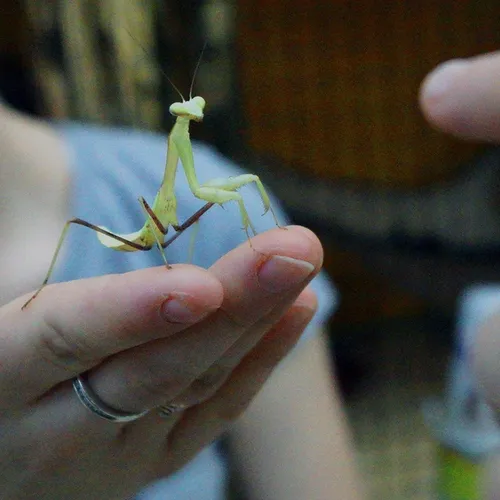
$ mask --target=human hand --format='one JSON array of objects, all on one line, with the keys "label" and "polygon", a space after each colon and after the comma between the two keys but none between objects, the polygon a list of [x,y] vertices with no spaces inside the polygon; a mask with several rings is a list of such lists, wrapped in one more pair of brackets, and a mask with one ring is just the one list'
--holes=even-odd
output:
[{"label": "human hand", "polygon": [[500,51],[466,59],[459,59],[446,62],[440,65],[426,77],[421,87],[420,98],[421,108],[429,122],[444,131],[463,138],[485,141],[500,142]]},{"label": "human hand", "polygon": [[[278,229],[261,234],[252,239],[253,249],[246,243],[224,256],[208,271],[186,265],[175,266],[171,271],[159,268],[48,286],[24,312],[21,307],[29,295],[17,299],[0,309],[0,460],[2,467],[0,490],[4,499],[126,499],[150,481],[172,473],[219,435],[245,408],[283,356],[289,352],[313,314],[316,306],[314,294],[305,287],[321,266],[322,250],[318,239],[305,228],[292,227],[287,231]],[[130,423],[110,422],[95,415],[81,404],[72,389],[72,378],[87,371],[89,384],[98,397],[111,407],[129,412],[137,412],[171,402],[188,406],[187,410],[162,419],[155,410]],[[160,311],[176,297],[189,308],[190,313],[177,310],[177,315],[164,317]]]}]

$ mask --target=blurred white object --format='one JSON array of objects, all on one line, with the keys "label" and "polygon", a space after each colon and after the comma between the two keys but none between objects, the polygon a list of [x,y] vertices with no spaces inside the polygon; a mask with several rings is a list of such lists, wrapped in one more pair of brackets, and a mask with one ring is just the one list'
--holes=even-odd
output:
[{"label": "blurred white object", "polygon": [[500,450],[500,428],[492,412],[481,395],[471,368],[470,358],[475,338],[480,327],[486,319],[500,310],[500,285],[478,285],[467,289],[458,303],[456,340],[444,395],[440,398],[431,398],[424,403],[423,410],[426,423],[434,437],[440,445],[440,459],[438,476],[441,498],[456,500],[482,498],[482,467],[486,461]]}]

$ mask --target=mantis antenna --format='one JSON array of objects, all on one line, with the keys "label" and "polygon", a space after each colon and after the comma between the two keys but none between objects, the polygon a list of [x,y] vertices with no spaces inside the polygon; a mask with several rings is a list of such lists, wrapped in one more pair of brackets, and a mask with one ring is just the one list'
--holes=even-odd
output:
[{"label": "mantis antenna", "polygon": [[190,87],[189,96],[190,99],[192,99],[192,94],[196,77],[206,48],[208,43],[209,42],[205,41],[199,57],[194,71]]},{"label": "mantis antenna", "polygon": [[[178,88],[170,78],[163,70],[159,65],[158,69],[164,78],[169,82],[172,87],[178,94],[181,98],[182,101],[185,102],[185,97],[184,99],[183,95]],[[145,55],[149,55],[147,51],[144,47],[132,34],[128,29],[129,28],[124,27],[125,30],[132,39],[145,54]],[[199,64],[199,62],[198,61],[197,68]]]}]

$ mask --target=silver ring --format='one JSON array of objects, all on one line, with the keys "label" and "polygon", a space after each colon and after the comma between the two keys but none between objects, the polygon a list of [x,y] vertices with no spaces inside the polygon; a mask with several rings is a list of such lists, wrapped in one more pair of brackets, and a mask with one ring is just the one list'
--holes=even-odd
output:
[{"label": "silver ring", "polygon": [[189,406],[181,404],[171,403],[169,404],[162,405],[158,407],[157,408],[158,413],[161,417],[166,418],[167,418],[174,414],[185,410]]},{"label": "silver ring", "polygon": [[84,374],[78,376],[73,379],[73,388],[80,402],[89,410],[94,414],[106,420],[118,423],[129,422],[137,419],[147,414],[148,410],[137,413],[126,412],[112,408],[101,400],[94,392],[90,386]]}]

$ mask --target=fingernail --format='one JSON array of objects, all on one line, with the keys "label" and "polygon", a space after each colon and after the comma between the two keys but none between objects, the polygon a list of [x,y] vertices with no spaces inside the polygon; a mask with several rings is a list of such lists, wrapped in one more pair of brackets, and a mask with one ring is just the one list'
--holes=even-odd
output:
[{"label": "fingernail", "polygon": [[425,92],[426,98],[434,99],[438,99],[446,95],[451,87],[452,87],[457,76],[464,71],[464,70],[469,64],[467,60],[463,59],[454,59],[438,65],[428,76],[425,83]]},{"label": "fingernail", "polygon": [[197,310],[191,305],[188,302],[189,295],[181,292],[174,292],[176,293],[171,293],[163,303],[161,307],[161,314],[163,319],[171,323],[193,323],[200,319],[206,315],[206,310],[201,308]]},{"label": "fingernail", "polygon": [[305,281],[315,269],[314,265],[308,262],[284,256],[273,256],[262,265],[258,271],[258,276],[259,282],[264,289],[273,292],[281,292],[289,289]]}]

